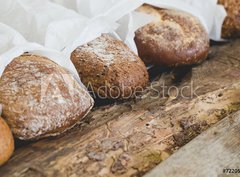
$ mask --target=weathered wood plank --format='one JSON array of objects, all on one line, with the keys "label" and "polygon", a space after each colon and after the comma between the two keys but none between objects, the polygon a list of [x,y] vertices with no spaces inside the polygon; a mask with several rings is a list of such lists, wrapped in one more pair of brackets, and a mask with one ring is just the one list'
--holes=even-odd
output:
[{"label": "weathered wood plank", "polygon": [[[97,108],[78,126],[60,137],[41,140],[37,142],[33,142],[17,148],[11,160],[4,166],[0,168],[0,176],[107,176],[122,176],[141,175],[153,168],[205,130],[229,114],[240,109],[240,41],[236,41],[228,45],[212,47],[210,58],[201,65],[169,72],[163,73],[155,81],[151,88],[135,101],[130,101],[103,107]],[[163,89],[161,88],[163,81],[166,87],[175,86],[179,89],[185,88],[193,83],[193,89],[197,89],[198,98],[195,94],[191,98],[191,90],[183,89],[184,97],[179,96],[175,99],[176,90],[172,89],[167,95],[167,88]],[[155,98],[157,89],[161,94],[160,98]]]},{"label": "weathered wood plank", "polygon": [[[227,117],[199,136],[181,149],[146,175],[145,177],[189,177],[219,177],[230,176],[234,177],[240,176],[240,111]],[[222,171],[225,169],[239,169],[239,173],[227,173]]]}]

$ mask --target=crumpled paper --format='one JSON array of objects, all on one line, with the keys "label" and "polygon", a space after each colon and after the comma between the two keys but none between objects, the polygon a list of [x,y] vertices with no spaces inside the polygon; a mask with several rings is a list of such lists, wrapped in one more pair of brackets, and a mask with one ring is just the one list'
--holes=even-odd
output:
[{"label": "crumpled paper", "polygon": [[145,25],[154,19],[148,15],[134,12],[134,10],[140,6],[145,3],[156,6],[162,8],[176,9],[187,12],[197,17],[205,28],[209,35],[209,38],[216,41],[222,41],[221,35],[222,25],[226,16],[226,12],[223,6],[217,4],[217,0],[207,0],[203,1],[197,0],[130,0],[97,0],[50,0],[52,1],[66,7],[76,11],[81,15],[91,18],[102,17],[110,21],[118,23],[119,27],[116,29],[116,33],[120,38],[123,41],[137,54],[137,49],[134,41],[135,31],[139,28]]},{"label": "crumpled paper", "polygon": [[217,5],[217,0],[166,0],[143,0],[144,2],[145,3],[158,7],[162,8],[175,9],[187,12],[197,17],[205,28],[209,35],[209,38],[216,41],[222,41],[221,35],[223,22],[227,15],[225,8],[221,5]]},{"label": "crumpled paper", "polygon": [[[182,10],[190,13],[198,17],[208,32],[211,39],[217,40],[221,40],[221,29],[226,13],[223,7],[217,4],[217,0],[207,0],[203,1],[195,0],[133,0],[76,0],[53,0],[55,3],[50,2],[50,0],[0,0],[0,21],[10,26],[22,34],[26,40],[30,42],[35,42],[40,44],[30,44],[39,47],[41,44],[45,51],[48,48],[63,52],[67,57],[67,62],[69,62],[71,52],[80,45],[84,44],[98,37],[103,33],[110,33],[123,40],[133,51],[137,52],[137,51],[134,41],[134,34],[137,29],[150,22],[153,18],[148,15],[135,12],[133,11],[144,3],[148,3],[163,8],[170,8]],[[22,47],[19,53],[29,49]],[[5,50],[6,46],[3,46],[0,50]],[[4,43],[4,36],[0,43]],[[30,50],[35,50],[34,48]]]},{"label": "crumpled paper", "polygon": [[34,54],[46,57],[55,62],[61,66],[65,68],[72,73],[75,78],[79,81],[80,81],[80,79],[74,66],[70,60],[70,58],[63,53],[56,50],[51,49],[41,46],[40,44],[27,42],[21,34],[12,28],[2,23],[0,23],[0,64],[1,62],[0,69],[0,76],[1,76],[6,66],[15,58],[25,53],[25,52],[29,52],[30,54]]},{"label": "crumpled paper", "polygon": [[134,12],[134,10],[143,4],[142,0],[99,0],[98,1],[94,0],[51,0],[51,1],[76,11],[81,15],[85,16],[92,19],[96,18],[100,18],[104,19],[109,22],[113,23],[117,23],[119,27],[115,29],[115,34],[116,38],[120,39],[127,44],[129,48],[137,54],[137,49],[134,41],[135,31],[141,27],[147,24],[153,20],[153,17],[142,13]]},{"label": "crumpled paper", "polygon": [[93,18],[99,16],[103,16],[110,20],[111,21],[115,21],[115,22],[127,14],[130,13],[143,4],[142,0],[91,0],[51,0],[51,1],[59,4],[68,8],[70,8],[76,11],[80,14],[89,18]]},{"label": "crumpled paper", "polygon": [[137,54],[138,54],[138,51],[134,40],[135,34],[135,33],[140,27],[144,26],[149,23],[154,19],[152,16],[137,12],[133,12],[124,16],[116,22],[119,24],[119,28],[116,29],[116,32],[119,36],[122,41],[126,44],[127,44],[130,49]]},{"label": "crumpled paper", "polygon": [[84,44],[98,37],[103,33],[108,33],[113,31],[119,26],[115,23],[109,21],[101,17],[90,19],[81,15],[74,11],[66,8],[58,4],[51,2],[47,0],[0,0],[0,22],[1,22],[10,26],[22,34],[27,41],[31,42],[35,42],[40,44],[48,48],[66,52],[66,55],[70,55],[70,53],[80,45]]}]

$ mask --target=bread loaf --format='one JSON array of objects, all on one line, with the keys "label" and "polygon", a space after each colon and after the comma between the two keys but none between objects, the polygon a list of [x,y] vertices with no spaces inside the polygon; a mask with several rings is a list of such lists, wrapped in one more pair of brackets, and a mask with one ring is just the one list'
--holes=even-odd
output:
[{"label": "bread loaf", "polygon": [[8,160],[12,154],[14,150],[14,140],[10,129],[4,120],[0,117],[0,166],[4,164],[4,163],[8,161]]},{"label": "bread loaf", "polygon": [[15,58],[6,68],[0,80],[0,102],[3,106],[3,117],[7,122],[11,129],[15,137],[24,140],[28,140],[37,139],[50,136],[54,136],[59,134],[74,126],[82,118],[89,112],[93,105],[93,101],[86,89],[81,87],[75,80],[69,72],[55,63],[48,59],[40,56],[32,55],[22,55],[22,56]]},{"label": "bread loaf", "polygon": [[227,39],[228,38],[233,38],[240,37],[240,1],[238,0],[218,0],[218,3],[224,6],[227,12],[227,16],[224,22],[222,29],[222,37]]},{"label": "bread loaf", "polygon": [[101,98],[120,99],[127,99],[131,97],[134,97],[136,92],[141,90],[148,84],[149,78],[148,73],[146,67],[139,57],[132,52],[124,43],[108,35],[105,34],[100,37],[92,41],[85,45],[78,47],[72,54],[71,59],[75,66],[84,84],[90,86],[93,91]]},{"label": "bread loaf", "polygon": [[155,20],[149,24],[139,29],[136,33],[135,40],[138,50],[140,57],[148,64],[156,64],[166,66],[174,66],[189,65],[199,63],[207,57],[209,50],[209,40],[208,35],[204,28],[201,24],[199,20],[193,16],[187,13],[175,10],[160,9],[152,6],[146,5],[142,5],[138,10],[138,11],[152,15],[155,17]]}]

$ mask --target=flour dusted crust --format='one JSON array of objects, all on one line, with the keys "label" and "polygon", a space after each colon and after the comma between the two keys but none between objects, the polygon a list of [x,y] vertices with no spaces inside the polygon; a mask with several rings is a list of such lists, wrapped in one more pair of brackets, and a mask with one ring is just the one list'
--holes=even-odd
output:
[{"label": "flour dusted crust", "polygon": [[231,38],[240,37],[240,1],[238,0],[218,0],[218,3],[224,6],[227,12],[227,16],[224,22],[222,29],[222,37],[225,38]]},{"label": "flour dusted crust", "polygon": [[105,34],[100,37],[92,41],[85,45],[78,47],[72,54],[71,59],[75,66],[84,84],[90,86],[96,94],[98,94],[100,97],[117,99],[117,98],[121,99],[128,98],[134,96],[134,93],[136,90],[144,88],[148,83],[149,79],[148,73],[146,67],[139,57],[132,52],[124,43],[108,35]]},{"label": "flour dusted crust", "polygon": [[16,137],[23,140],[37,139],[50,136],[54,136],[59,134],[74,126],[77,122],[89,112],[93,105],[93,100],[84,87],[83,89],[67,71],[50,60],[41,56],[31,55],[22,55],[22,56],[15,58],[6,68],[0,80],[0,102],[3,106],[3,117],[7,122]]},{"label": "flour dusted crust", "polygon": [[161,9],[157,8],[147,5],[143,5],[137,11],[153,15],[155,18],[155,20],[149,24],[139,29],[136,33],[135,40],[138,50],[140,57],[147,63],[163,65],[168,66],[173,66],[188,65],[195,64],[203,60],[207,57],[209,50],[209,40],[208,35],[204,28],[201,24],[199,20],[193,16],[187,13],[179,11],[173,10]]},{"label": "flour dusted crust", "polygon": [[0,117],[0,166],[4,164],[4,163],[8,161],[8,160],[11,156],[14,150],[14,140],[10,129],[4,120]]}]

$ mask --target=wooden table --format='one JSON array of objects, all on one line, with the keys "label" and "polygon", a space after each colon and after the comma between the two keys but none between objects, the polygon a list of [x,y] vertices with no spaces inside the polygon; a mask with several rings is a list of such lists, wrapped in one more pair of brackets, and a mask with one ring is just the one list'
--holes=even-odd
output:
[{"label": "wooden table", "polygon": [[200,135],[195,139],[182,148],[168,159],[162,163],[153,170],[146,175],[146,177],[187,177],[226,177],[224,176],[239,177],[240,175],[240,110],[236,113],[232,114],[225,118],[205,132]]},{"label": "wooden table", "polygon": [[[213,45],[208,59],[201,65],[172,70],[166,70],[159,68],[152,69],[151,74],[154,79],[148,89],[136,100],[114,103],[98,106],[77,126],[60,137],[45,139],[35,142],[17,142],[17,148],[11,160],[4,166],[0,168],[0,176],[69,176],[73,177],[78,176],[142,176],[160,164],[154,171],[150,172],[147,176],[158,176],[160,170],[163,177],[170,173],[169,164],[173,164],[173,168],[186,174],[189,168],[198,172],[201,165],[206,166],[208,162],[224,169],[224,164],[217,165],[221,159],[227,158],[228,153],[217,149],[223,143],[229,150],[233,147],[232,155],[239,157],[240,149],[239,138],[239,118],[235,114],[240,108],[240,39],[224,45]],[[203,172],[199,174],[221,173],[212,168],[207,173]],[[216,148],[216,153],[222,153],[222,157],[218,158],[213,154],[215,150],[208,147]],[[208,133],[216,130],[217,143],[214,144],[213,133]],[[176,97],[176,87],[181,90],[184,97],[180,95]],[[198,158],[195,165],[190,163],[193,158]],[[234,121],[233,125],[229,127],[230,121]],[[202,152],[204,147],[210,150]],[[234,119],[226,116],[235,115]],[[233,163],[240,163],[239,158]],[[232,163],[232,168],[239,168]],[[209,157],[212,161],[204,161]],[[188,88],[192,88],[193,95]]]}]

